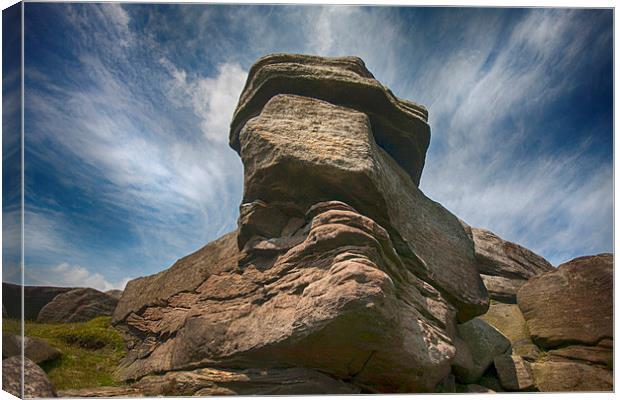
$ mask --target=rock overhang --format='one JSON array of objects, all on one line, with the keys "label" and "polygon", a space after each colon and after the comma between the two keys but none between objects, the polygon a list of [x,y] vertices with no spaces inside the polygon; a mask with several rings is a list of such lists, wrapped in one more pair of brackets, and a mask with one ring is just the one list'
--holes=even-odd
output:
[{"label": "rock overhang", "polygon": [[357,57],[324,57],[295,54],[272,54],[259,59],[249,71],[248,77],[232,119],[229,139],[231,147],[239,153],[240,147],[239,134],[246,122],[260,114],[266,103],[273,97],[279,94],[292,94],[323,100],[336,105],[345,106],[364,113],[369,117],[377,144],[383,148],[407,173],[415,184],[419,184],[425,161],[426,152],[430,143],[430,130],[426,108],[416,103],[398,98],[387,88],[374,78],[361,59]]}]

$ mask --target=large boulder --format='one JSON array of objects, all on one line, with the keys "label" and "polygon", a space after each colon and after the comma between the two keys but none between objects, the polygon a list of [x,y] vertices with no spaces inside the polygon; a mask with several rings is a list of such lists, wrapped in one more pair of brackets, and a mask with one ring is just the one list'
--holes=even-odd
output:
[{"label": "large boulder", "polygon": [[[36,320],[41,309],[58,295],[74,289],[69,287],[32,286],[23,286],[24,296],[24,318],[27,320]],[[21,319],[22,291],[22,286],[10,283],[3,282],[3,289],[2,293],[3,299],[3,307],[6,311],[8,318]]]},{"label": "large boulder", "polygon": [[57,323],[80,322],[87,321],[100,316],[111,316],[118,302],[116,298],[92,288],[79,288],[61,294],[57,296],[49,303],[44,306],[38,314],[37,321],[43,323]]},{"label": "large boulder", "polygon": [[530,333],[535,343],[545,348],[554,348],[569,344],[597,345],[602,339],[613,339],[613,254],[601,254],[594,256],[580,257],[561,265],[555,270],[530,279],[518,292],[518,304],[525,318]]},{"label": "large boulder", "polygon": [[[47,398],[57,396],[54,388],[46,374],[38,365],[31,360],[27,358],[22,359],[21,356],[15,356],[2,360],[2,389],[20,398]],[[22,360],[23,362],[23,394],[22,391]]]},{"label": "large boulder", "polygon": [[[244,161],[244,191],[237,230],[178,262],[167,271],[128,283],[113,317],[113,323],[127,333],[130,350],[117,374],[124,379],[135,379],[158,372],[207,366],[278,368],[293,366],[322,371],[333,378],[378,391],[431,391],[450,371],[457,322],[464,322],[488,310],[488,295],[477,270],[473,242],[457,218],[439,204],[427,198],[417,187],[428,130],[424,109],[400,100],[373,79],[360,60],[277,55],[260,60],[251,72],[231,126],[231,142]],[[407,164],[402,143],[411,143],[406,152],[414,164]],[[337,95],[348,87],[347,96]]]},{"label": "large boulder", "polygon": [[503,239],[492,232],[484,229],[471,227],[469,230],[474,243],[477,263],[478,268],[491,299],[508,303],[516,303],[516,295],[521,286],[530,278],[553,270],[553,266],[546,260],[525,247]]},{"label": "large boulder", "polygon": [[33,337],[22,337],[18,335],[3,335],[3,353],[2,357],[5,358],[21,355],[22,349],[22,343],[25,343],[24,350],[24,356],[38,364],[55,359],[61,356],[61,351],[48,344],[45,340]]}]

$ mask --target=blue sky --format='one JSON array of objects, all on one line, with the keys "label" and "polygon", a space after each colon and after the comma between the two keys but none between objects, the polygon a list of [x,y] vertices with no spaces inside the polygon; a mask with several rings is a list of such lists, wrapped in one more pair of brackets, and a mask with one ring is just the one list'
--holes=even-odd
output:
[{"label": "blue sky", "polygon": [[[484,227],[540,253],[556,265],[577,256],[612,250],[613,203],[612,162],[613,121],[612,12],[608,10],[413,8],[100,4],[27,4],[25,17],[26,259],[26,283],[89,286],[105,289],[123,286],[128,279],[155,273],[171,265],[174,261],[235,228],[242,187],[242,164],[227,144],[229,120],[251,65],[261,55],[278,52],[360,56],[377,78],[400,96],[428,106],[432,139],[421,184],[422,190],[471,225]],[[5,280],[13,277],[5,269]]]}]

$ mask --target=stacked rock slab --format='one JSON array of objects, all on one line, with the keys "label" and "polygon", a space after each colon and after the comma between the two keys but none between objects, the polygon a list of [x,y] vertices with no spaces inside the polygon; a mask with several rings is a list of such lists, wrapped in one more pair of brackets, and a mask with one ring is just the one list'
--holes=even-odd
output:
[{"label": "stacked rock slab", "polygon": [[503,239],[488,230],[473,227],[469,228],[474,243],[478,268],[491,299],[506,303],[516,304],[516,295],[520,287],[531,278],[553,270],[553,266],[545,259],[528,249],[518,244]]},{"label": "stacked rock slab", "polygon": [[204,367],[233,369],[260,368],[270,371],[294,367],[317,371],[370,392],[407,392],[430,391],[448,375],[455,354],[454,341],[457,321],[464,322],[487,311],[488,295],[477,270],[473,244],[457,218],[439,204],[427,198],[417,187],[429,138],[425,109],[397,98],[372,77],[359,58],[328,58],[294,55],[275,55],[262,58],[252,68],[231,125],[231,144],[244,163],[244,193],[237,229],[178,262],[167,271],[128,283],[112,320],[127,333],[131,348],[118,373],[124,379],[136,379],[155,373]]},{"label": "stacked rock slab", "polygon": [[612,361],[613,357],[613,255],[606,253],[593,256],[580,257],[560,265],[556,270],[531,279],[518,291],[518,304],[523,313],[534,342],[547,351],[545,355],[531,365],[538,388],[542,391],[604,391],[613,389]]}]

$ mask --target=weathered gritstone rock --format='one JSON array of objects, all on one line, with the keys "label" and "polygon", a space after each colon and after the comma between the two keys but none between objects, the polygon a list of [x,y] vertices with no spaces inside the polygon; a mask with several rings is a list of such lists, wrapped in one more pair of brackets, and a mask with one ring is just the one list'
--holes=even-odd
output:
[{"label": "weathered gritstone rock", "polygon": [[319,201],[338,200],[345,202],[387,229],[402,259],[415,274],[440,290],[457,308],[461,322],[485,312],[488,307],[488,294],[477,272],[472,243],[458,219],[439,204],[427,198],[388,154],[375,144],[370,121],[365,114],[311,98],[289,95],[277,95],[269,101],[259,116],[249,121],[240,133],[241,155],[245,166],[244,185],[244,204],[257,200],[295,203],[304,209]]},{"label": "weathered gritstone rock", "polygon": [[489,366],[491,366],[495,357],[504,354],[510,350],[511,345],[509,340],[500,332],[490,325],[481,319],[476,318],[458,326],[458,337],[456,341],[456,348],[457,354],[455,359],[453,360],[452,369],[458,381],[464,383],[475,383],[481,378]]},{"label": "weathered gritstone rock", "polygon": [[516,295],[521,286],[530,278],[554,270],[553,266],[542,257],[528,249],[515,243],[504,240],[488,230],[466,226],[472,237],[474,244],[478,269],[491,299],[508,303],[516,303]]},{"label": "weathered gritstone rock", "polygon": [[447,331],[453,329],[455,311],[433,287],[419,280],[402,266],[386,231],[373,221],[341,203],[321,203],[310,208],[305,225],[275,248],[268,246],[278,241],[271,239],[247,241],[242,256],[246,264],[232,271],[224,271],[210,276],[192,293],[185,292],[171,299],[170,306],[149,306],[139,314],[133,313],[125,322],[130,331],[142,331],[149,335],[132,350],[121,373],[124,378],[136,378],[152,372],[186,368],[196,365],[258,366],[299,365],[324,371],[339,379],[349,379],[360,384],[378,385],[382,390],[431,390],[448,371],[454,352]]},{"label": "weathered gritstone rock", "polygon": [[[23,358],[23,363],[24,375],[23,398],[43,398],[56,397],[56,393],[45,372],[35,363],[27,358]],[[2,382],[3,390],[8,392],[18,397],[22,398],[21,388],[22,370],[22,360],[21,356],[15,356],[2,360]]]},{"label": "weathered gritstone rock", "polygon": [[518,304],[524,316],[533,339],[539,346],[549,349],[567,345],[596,345],[600,340],[613,338],[613,256],[609,254],[601,254],[596,256],[580,257],[561,265],[555,270],[531,279],[518,291]]},{"label": "weathered gritstone rock", "polygon": [[397,98],[390,90],[381,85],[366,68],[362,60],[356,57],[321,57],[291,54],[272,54],[259,59],[250,70],[247,81],[231,123],[230,142],[233,149],[240,151],[240,132],[250,119],[260,114],[266,103],[274,96],[280,94],[293,94],[323,100],[336,105],[342,105],[367,115],[372,125],[376,142],[396,160],[411,177],[414,183],[418,186],[424,163],[426,152],[430,142],[430,129],[427,123],[428,113],[424,107],[415,103]]},{"label": "weathered gritstone rock", "polygon": [[531,365],[537,389],[544,392],[577,391],[613,391],[613,371],[598,365],[591,365],[579,362],[568,360],[561,360],[541,360]]},{"label": "weathered gritstone rock", "polygon": [[92,288],[80,288],[63,293],[57,296],[42,308],[37,318],[37,322],[48,323],[57,323],[80,322],[87,321],[100,316],[111,316],[118,302],[116,298]]},{"label": "weathered gritstone rock", "polygon": [[[431,391],[450,371],[457,321],[464,322],[488,310],[488,295],[477,270],[473,244],[457,218],[439,204],[428,199],[416,186],[415,173],[403,169],[401,154],[393,152],[401,140],[414,140],[413,152],[426,147],[417,145],[427,126],[416,106],[396,99],[370,76],[357,59],[328,59],[291,56],[308,64],[291,67],[290,57],[265,58],[252,70],[232,124],[231,141],[244,162],[244,195],[236,230],[176,263],[167,271],[128,283],[112,319],[129,336],[130,350],[117,374],[124,379],[137,379],[154,373],[201,368],[287,368],[292,366],[321,372],[370,391],[391,392]],[[316,90],[327,87],[367,90],[366,97],[352,92],[345,107],[328,102]],[[302,94],[323,99],[293,95],[299,87],[315,88]],[[340,104],[340,96],[326,99]]]}]

